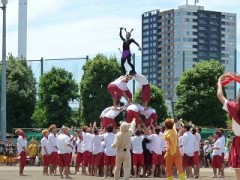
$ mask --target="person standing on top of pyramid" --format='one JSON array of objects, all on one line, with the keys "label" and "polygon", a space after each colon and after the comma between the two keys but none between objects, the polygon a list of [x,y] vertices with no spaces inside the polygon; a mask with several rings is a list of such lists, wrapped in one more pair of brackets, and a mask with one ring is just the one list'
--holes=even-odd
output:
[{"label": "person standing on top of pyramid", "polygon": [[[129,32],[126,31],[126,28],[121,27],[120,30],[120,31],[119,35],[123,42],[123,49],[122,53],[121,62],[122,74],[124,75],[126,74],[126,70],[124,65],[127,59],[127,61],[133,71],[135,71],[135,67],[134,66],[131,62],[131,57],[132,55],[130,49],[130,45],[132,42],[138,46],[140,51],[142,50],[139,44],[132,38],[131,37],[131,33],[133,30],[133,29]],[[122,30],[124,29],[126,33],[126,40],[122,35]]]}]

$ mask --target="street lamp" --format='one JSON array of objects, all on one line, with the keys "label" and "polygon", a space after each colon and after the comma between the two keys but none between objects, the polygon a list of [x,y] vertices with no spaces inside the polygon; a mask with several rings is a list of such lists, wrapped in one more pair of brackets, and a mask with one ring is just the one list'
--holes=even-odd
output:
[{"label": "street lamp", "polygon": [[3,24],[2,41],[2,71],[1,88],[1,137],[3,142],[5,143],[6,139],[6,6],[8,2],[8,0],[1,0],[2,6],[3,7],[0,7],[3,11]]}]

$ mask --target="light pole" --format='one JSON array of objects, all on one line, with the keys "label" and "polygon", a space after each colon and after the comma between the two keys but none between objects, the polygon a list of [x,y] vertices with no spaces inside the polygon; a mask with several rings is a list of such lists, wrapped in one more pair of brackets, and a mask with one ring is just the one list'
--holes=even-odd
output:
[{"label": "light pole", "polygon": [[2,71],[1,88],[1,137],[3,142],[5,143],[6,139],[6,6],[8,2],[8,0],[1,0],[2,6],[3,7],[0,7],[3,11],[3,24],[2,41]]}]

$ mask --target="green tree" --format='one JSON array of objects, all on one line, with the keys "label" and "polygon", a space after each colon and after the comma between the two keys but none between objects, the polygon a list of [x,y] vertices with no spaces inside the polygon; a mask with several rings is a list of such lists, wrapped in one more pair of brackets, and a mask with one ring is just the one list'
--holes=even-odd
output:
[{"label": "green tree", "polygon": [[120,65],[115,57],[108,58],[103,55],[99,54],[91,60],[86,63],[83,68],[84,72],[83,76],[80,83],[80,89],[81,107],[80,105],[82,123],[88,124],[91,122],[95,121],[99,122],[99,117],[102,111],[107,107],[112,106],[112,100],[110,95],[107,90],[108,84],[121,75]]},{"label": "green tree", "polygon": [[76,124],[72,124],[71,117],[72,111],[70,105],[69,107],[69,102],[79,99],[78,88],[78,84],[74,81],[72,73],[69,72],[62,68],[53,67],[50,71],[43,74],[40,78],[38,94],[39,99],[38,99],[36,108],[33,115],[34,125],[37,127],[45,127],[49,125],[54,123],[59,127],[63,125],[63,124],[69,126]]},{"label": "green tree", "polygon": [[[168,116],[167,108],[165,104],[165,100],[161,89],[154,85],[150,85],[151,89],[151,99],[149,104],[148,105],[155,109],[157,114],[159,118],[159,122],[163,122]],[[134,102],[139,103],[137,104],[142,104],[141,95],[141,90],[137,90],[137,91],[134,95]]]},{"label": "green tree", "polygon": [[216,83],[219,76],[224,73],[223,67],[218,61],[214,60],[204,61],[200,63],[196,64],[196,66],[184,72],[183,76],[181,78],[179,83],[176,88],[176,92],[178,99],[175,105],[175,112],[177,116],[187,120],[190,120],[197,125],[201,126],[226,127],[226,118],[225,111],[221,110],[222,106],[218,99],[216,95],[217,89]]},{"label": "green tree", "polygon": [[36,102],[36,81],[33,74],[31,67],[27,65],[26,60],[19,60],[11,55],[8,58],[6,71],[7,75],[7,94],[6,92],[7,100],[7,105],[6,109],[7,117],[7,132],[11,132],[12,128],[20,127],[23,128],[27,128],[32,127],[32,122],[31,117],[34,111],[35,106]]}]

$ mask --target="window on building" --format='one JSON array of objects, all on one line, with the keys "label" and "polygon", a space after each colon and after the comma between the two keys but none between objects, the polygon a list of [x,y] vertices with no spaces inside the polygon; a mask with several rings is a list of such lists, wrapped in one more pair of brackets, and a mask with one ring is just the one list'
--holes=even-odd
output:
[{"label": "window on building", "polygon": [[149,21],[148,17],[147,19],[146,17],[143,21],[143,23],[148,23]]}]

